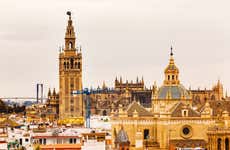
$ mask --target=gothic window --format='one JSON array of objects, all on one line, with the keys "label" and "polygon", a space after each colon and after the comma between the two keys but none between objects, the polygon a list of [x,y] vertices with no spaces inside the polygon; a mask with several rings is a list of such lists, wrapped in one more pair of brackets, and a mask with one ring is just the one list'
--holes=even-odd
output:
[{"label": "gothic window", "polygon": [[174,75],[172,75],[172,80],[174,80]]},{"label": "gothic window", "polygon": [[73,69],[74,63],[74,59],[72,57],[70,60],[70,68]]},{"label": "gothic window", "polygon": [[221,150],[221,140],[220,137],[217,141],[217,150]]}]

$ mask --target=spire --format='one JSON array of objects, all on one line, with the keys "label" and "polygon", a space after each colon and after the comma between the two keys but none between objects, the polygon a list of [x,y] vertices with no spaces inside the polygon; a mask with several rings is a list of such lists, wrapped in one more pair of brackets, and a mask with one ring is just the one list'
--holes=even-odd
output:
[{"label": "spire", "polygon": [[67,11],[67,15],[69,16],[68,21],[67,28],[66,26],[65,41],[65,51],[68,50],[76,50],[75,43],[75,35],[74,28],[72,24],[71,13],[70,11]]},{"label": "spire", "polygon": [[103,82],[102,89],[106,89],[107,88],[104,80]]},{"label": "spire", "polygon": [[56,91],[54,87],[53,92],[53,96],[56,96]]},{"label": "spire", "polygon": [[48,96],[48,97],[51,96],[51,91],[49,87]]},{"label": "spire", "polygon": [[122,77],[120,75],[120,83],[122,83]]},{"label": "spire", "polygon": [[137,75],[136,82],[137,83],[139,83],[139,79]]},{"label": "spire", "polygon": [[165,77],[164,84],[170,85],[175,84],[179,84],[179,70],[175,64],[173,56],[173,51],[172,51],[173,49],[171,45],[170,52],[170,56],[169,63],[164,72],[165,72]]},{"label": "spire", "polygon": [[144,84],[144,79],[142,75],[141,83]]},{"label": "spire", "polygon": [[170,56],[173,56],[173,50],[172,52],[173,48],[171,45],[171,49]]}]

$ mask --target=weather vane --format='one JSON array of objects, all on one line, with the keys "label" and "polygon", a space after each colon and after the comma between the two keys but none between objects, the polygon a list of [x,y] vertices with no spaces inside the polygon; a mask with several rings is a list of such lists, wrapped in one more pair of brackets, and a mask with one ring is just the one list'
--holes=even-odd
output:
[{"label": "weather vane", "polygon": [[67,15],[71,16],[71,11],[67,11]]}]

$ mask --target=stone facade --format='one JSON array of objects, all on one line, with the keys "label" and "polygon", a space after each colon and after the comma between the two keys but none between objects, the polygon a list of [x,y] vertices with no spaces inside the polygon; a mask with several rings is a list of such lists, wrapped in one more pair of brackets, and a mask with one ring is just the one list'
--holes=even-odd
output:
[{"label": "stone facade", "polygon": [[82,55],[81,50],[76,49],[76,42],[75,44],[76,39],[73,25],[72,23],[71,14],[70,12],[68,13],[69,17],[68,24],[66,29],[65,40],[65,45],[64,50],[60,52],[59,57],[59,118],[62,119],[70,117],[82,117],[83,115],[83,102],[82,95],[78,95],[74,96],[70,93],[75,90],[82,90]]},{"label": "stone facade", "polygon": [[[209,148],[212,146],[211,142],[216,143],[217,137],[213,138],[209,133],[211,128],[215,127],[219,120],[225,120],[226,123],[230,121],[228,112],[230,111],[229,104],[230,101],[225,99],[222,94],[223,88],[220,82],[215,87],[208,98],[202,103],[197,106],[194,103],[195,94],[205,97],[205,94],[201,92],[195,92],[191,90],[187,90],[181,83],[179,79],[179,70],[175,64],[172,51],[171,49],[169,64],[164,71],[165,75],[165,79],[162,86],[158,88],[155,83],[152,90],[152,109],[150,110],[145,108],[138,102],[132,102],[129,106],[125,108],[121,106],[117,111],[112,111],[111,115],[112,131],[117,131],[122,127],[127,132],[130,142],[130,149],[141,150],[145,148],[156,150],[162,149],[163,150],[174,150],[177,148],[193,148],[198,147],[203,148],[215,149],[217,148]],[[221,137],[222,145],[226,137]],[[216,94],[214,99],[210,98],[212,94]],[[115,139],[115,135],[113,135],[113,139]]]}]

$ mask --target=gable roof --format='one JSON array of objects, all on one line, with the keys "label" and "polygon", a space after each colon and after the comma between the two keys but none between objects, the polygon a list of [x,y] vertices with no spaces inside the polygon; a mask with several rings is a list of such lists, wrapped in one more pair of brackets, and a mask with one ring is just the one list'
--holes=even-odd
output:
[{"label": "gable roof", "polygon": [[141,105],[139,104],[135,101],[134,101],[128,106],[127,111],[127,113],[129,117],[132,117],[133,116],[133,112],[136,111],[137,112],[139,117],[153,117],[153,114],[147,110]]},{"label": "gable roof", "polygon": [[194,110],[193,110],[191,106],[183,103],[184,102],[180,102],[176,104],[175,104],[172,110],[172,115],[170,116],[175,117],[185,117],[183,116],[182,115],[182,110],[188,110],[188,116],[186,117],[199,117],[201,116],[200,113]]}]

